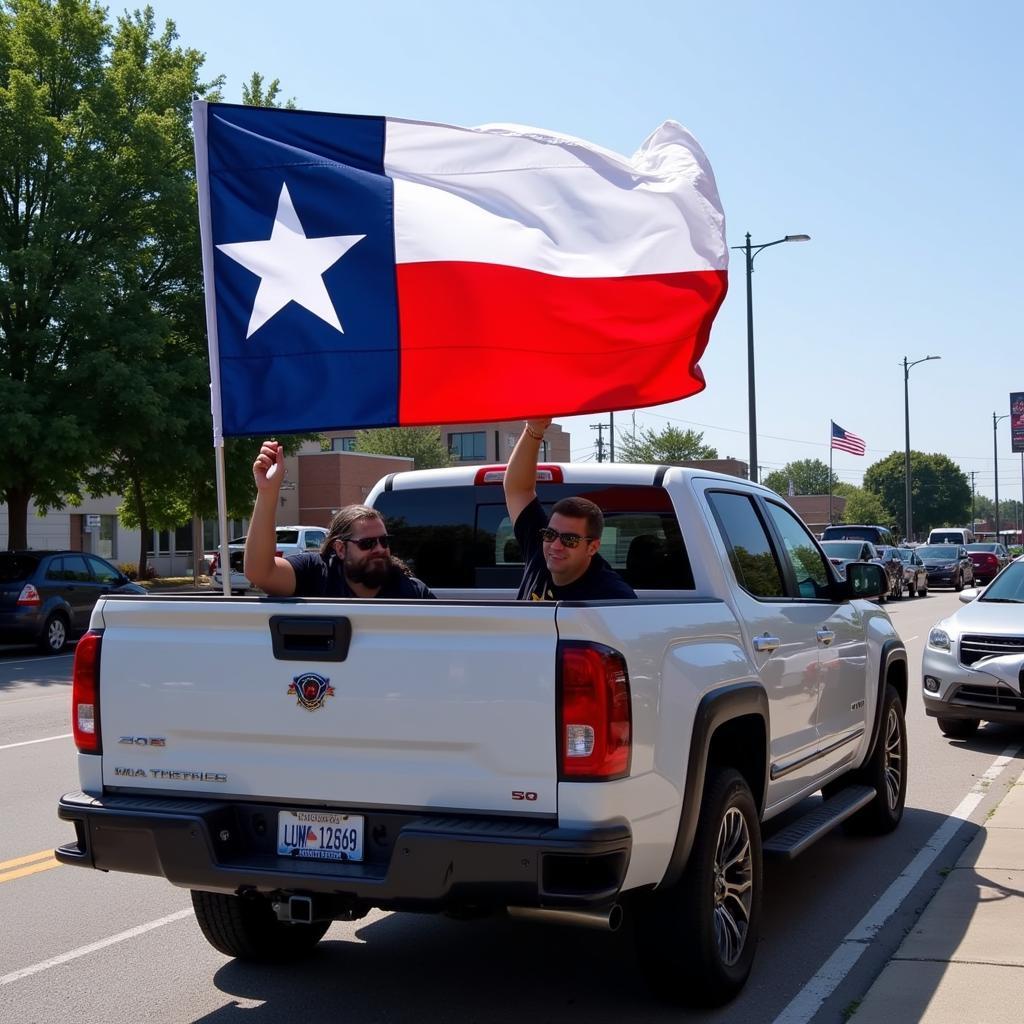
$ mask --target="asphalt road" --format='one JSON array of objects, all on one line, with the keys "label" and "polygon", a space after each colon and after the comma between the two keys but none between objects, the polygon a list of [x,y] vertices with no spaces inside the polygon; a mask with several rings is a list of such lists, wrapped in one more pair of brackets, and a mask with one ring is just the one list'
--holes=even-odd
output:
[{"label": "asphalt road", "polygon": [[[212,1024],[272,1024],[288,1021],[420,1022],[425,1021],[621,1021],[840,1022],[856,1005],[996,801],[1024,767],[1024,732],[989,724],[968,742],[951,742],[924,716],[919,690],[920,651],[931,624],[957,607],[955,595],[933,591],[927,598],[889,604],[890,615],[907,644],[912,669],[908,718],[911,768],[906,816],[898,831],[881,839],[855,839],[837,831],[794,862],[767,864],[764,929],[752,979],[741,996],[724,1011],[681,1013],[654,1002],[638,980],[628,929],[613,935],[501,919],[466,923],[441,918],[375,913],[359,922],[333,925],[309,960],[289,967],[259,967],[233,962],[206,945],[191,915],[188,894],[156,878],[103,874],[57,865],[49,851],[70,837],[69,827],[55,819],[55,803],[60,793],[77,788],[76,754],[69,735],[70,655],[40,658],[28,650],[0,649],[0,898],[0,1023],[81,1024],[141,1019]],[[947,842],[932,839],[973,789],[970,818]]]}]

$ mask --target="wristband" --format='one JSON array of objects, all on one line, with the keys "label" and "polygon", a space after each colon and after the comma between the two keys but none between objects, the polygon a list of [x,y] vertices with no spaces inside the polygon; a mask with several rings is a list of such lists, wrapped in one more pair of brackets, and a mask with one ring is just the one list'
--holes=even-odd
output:
[{"label": "wristband", "polygon": [[538,441],[542,441],[544,438],[544,433],[536,433],[527,425],[524,429],[529,436]]}]

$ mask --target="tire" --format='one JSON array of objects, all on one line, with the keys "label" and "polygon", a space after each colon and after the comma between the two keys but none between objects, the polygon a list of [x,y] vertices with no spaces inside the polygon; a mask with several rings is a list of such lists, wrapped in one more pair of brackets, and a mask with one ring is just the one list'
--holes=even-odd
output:
[{"label": "tire", "polygon": [[918,595],[916,580],[908,584],[907,594],[909,598],[916,598]]},{"label": "tire", "polygon": [[54,612],[47,619],[38,642],[39,647],[44,653],[59,654],[64,651],[68,643],[68,621],[64,614],[59,612]]},{"label": "tire", "polygon": [[967,739],[974,735],[980,724],[980,719],[960,719],[937,717],[937,724],[943,735],[952,739]]},{"label": "tire", "polygon": [[855,781],[875,787],[876,797],[847,821],[850,831],[860,834],[880,835],[889,833],[897,827],[903,815],[907,788],[908,744],[903,704],[895,688],[886,684],[881,719],[881,730],[868,762],[853,775]]},{"label": "tire", "polygon": [[927,597],[928,593],[928,589],[927,576],[925,585],[919,588],[918,593],[920,597]]},{"label": "tire", "polygon": [[953,588],[956,593],[962,591],[964,586],[962,573],[957,576]]},{"label": "tire", "polygon": [[261,963],[281,963],[296,960],[306,955],[322,938],[331,922],[289,923],[279,921],[273,911],[269,900],[261,897],[249,898],[192,890],[191,895],[196,917],[204,937],[214,948],[228,956]]},{"label": "tire", "polygon": [[717,1006],[729,1001],[741,990],[750,973],[758,941],[762,888],[761,834],[756,805],[747,782],[735,769],[723,768],[712,770],[705,786],[695,838],[686,869],[677,885],[645,895],[637,909],[636,938],[641,967],[655,993],[675,1004]]}]

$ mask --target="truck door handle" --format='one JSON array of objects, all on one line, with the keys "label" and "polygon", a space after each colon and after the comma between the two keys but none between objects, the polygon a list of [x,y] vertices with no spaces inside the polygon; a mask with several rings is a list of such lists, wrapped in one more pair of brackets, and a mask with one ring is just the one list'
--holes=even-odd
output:
[{"label": "truck door handle", "polygon": [[822,628],[816,631],[816,639],[824,646],[829,646],[835,638],[835,632],[830,630]]},{"label": "truck door handle", "polygon": [[780,646],[781,642],[779,638],[770,636],[767,633],[753,638],[753,645],[755,652],[764,653],[775,651]]},{"label": "truck door handle", "polygon": [[347,656],[352,632],[350,620],[346,617],[301,617],[273,615],[269,621],[274,656],[276,660],[295,661],[344,661]]}]

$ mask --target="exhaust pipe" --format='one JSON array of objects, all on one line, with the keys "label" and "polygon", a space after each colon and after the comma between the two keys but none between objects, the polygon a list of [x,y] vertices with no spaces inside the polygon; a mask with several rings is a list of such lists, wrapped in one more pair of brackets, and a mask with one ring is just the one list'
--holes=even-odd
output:
[{"label": "exhaust pipe", "polygon": [[620,928],[623,920],[623,909],[618,903],[602,909],[581,909],[547,908],[516,906],[507,907],[507,913],[512,917],[573,926],[591,928],[605,931],[614,932]]}]

